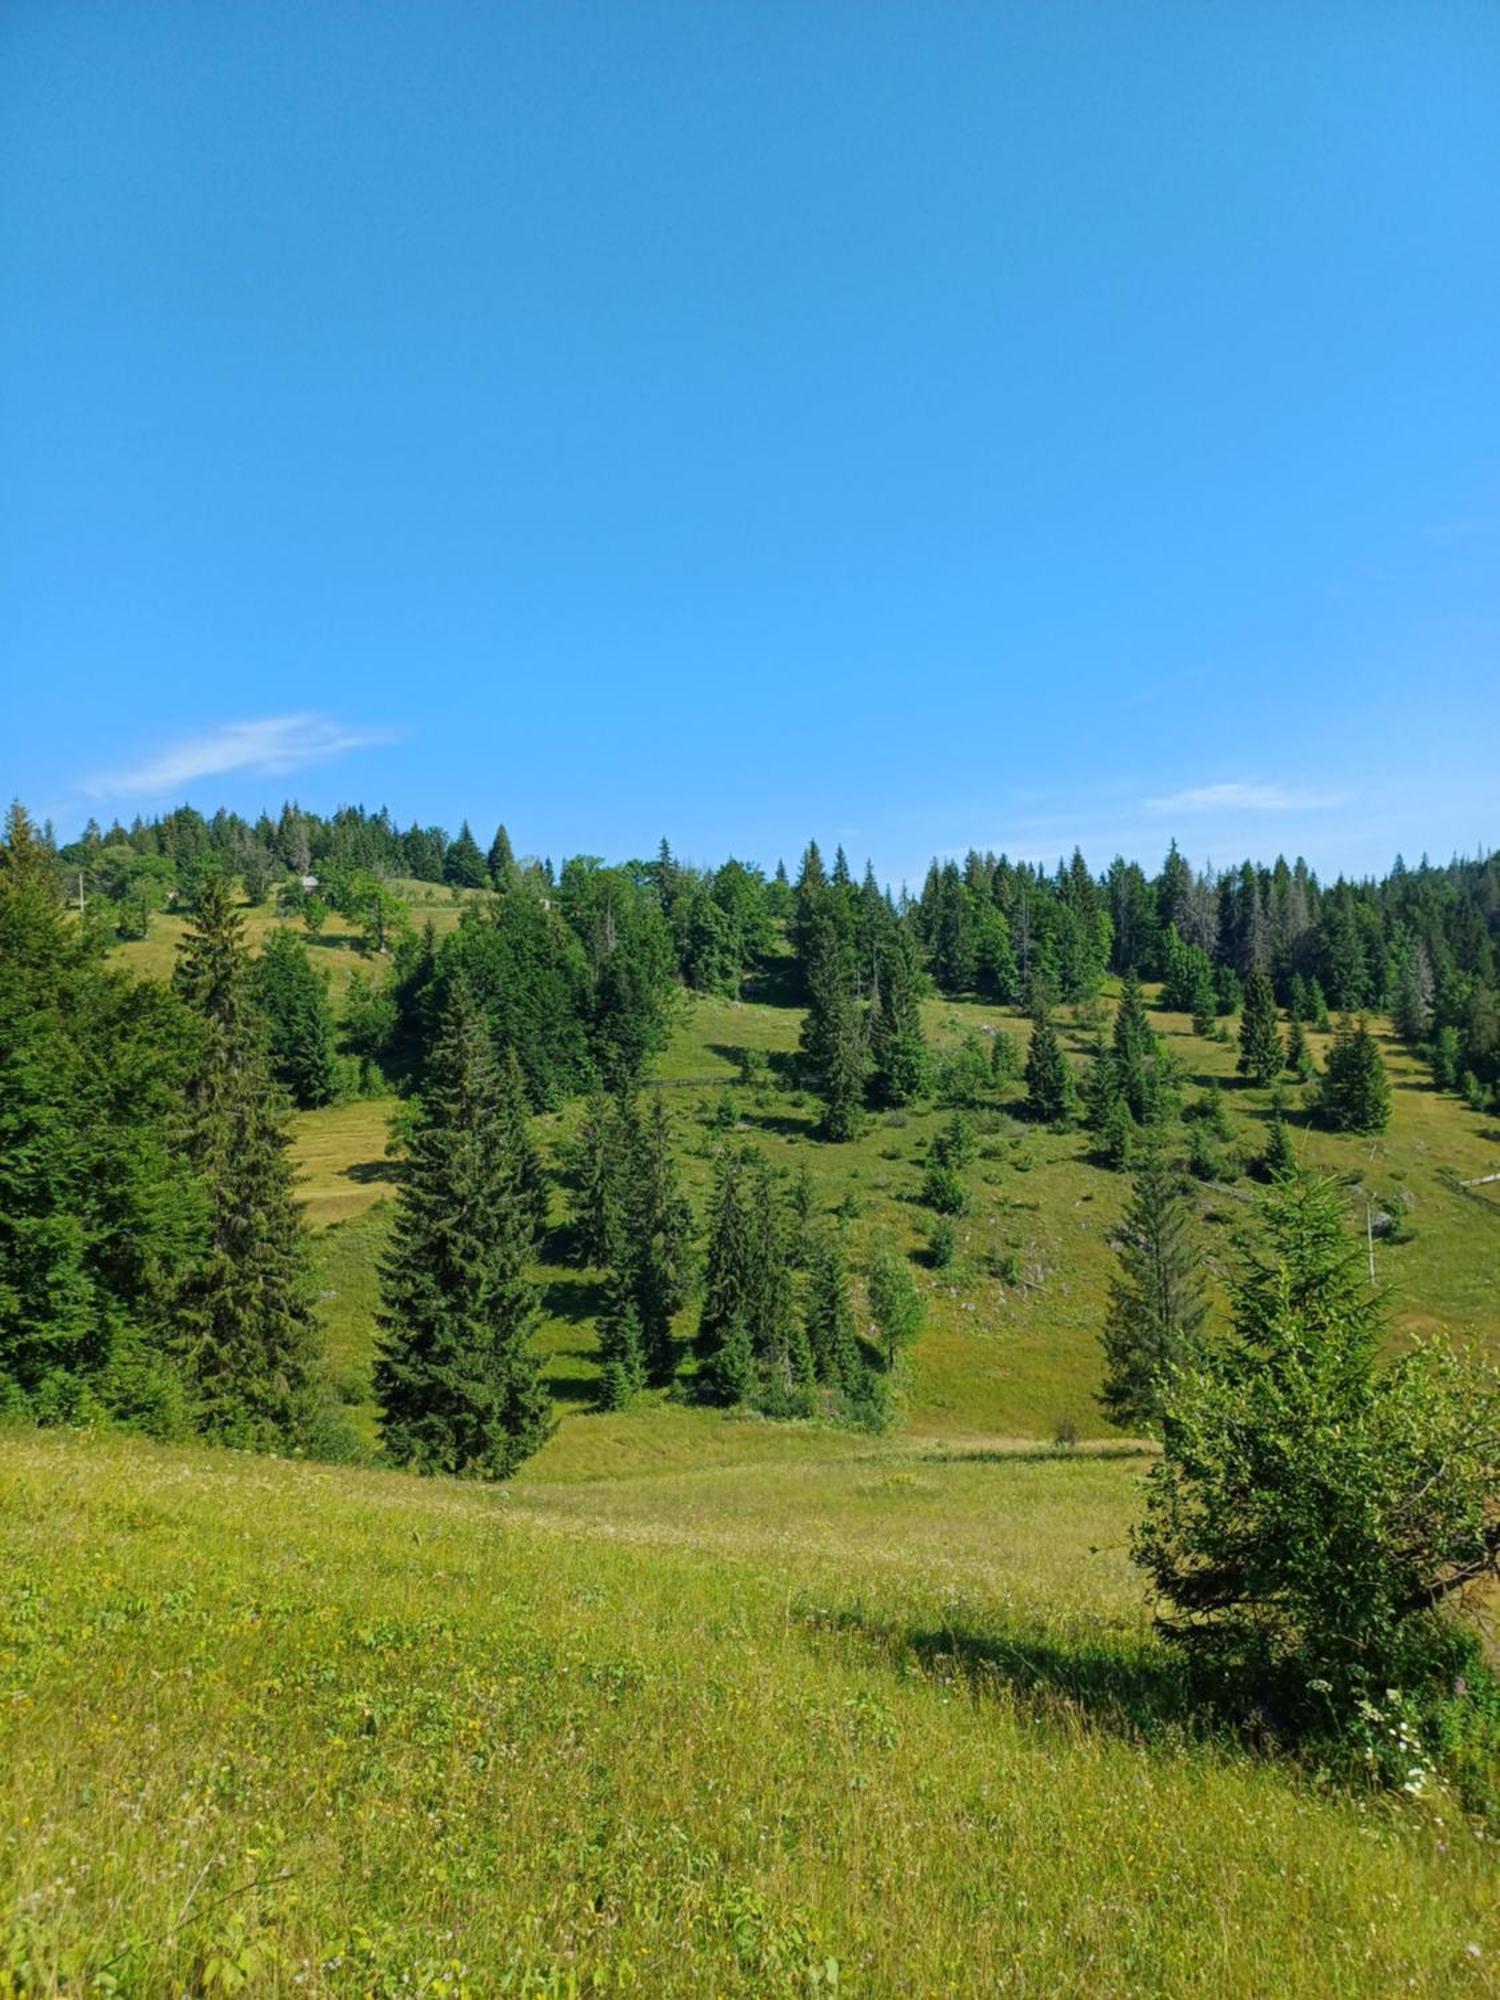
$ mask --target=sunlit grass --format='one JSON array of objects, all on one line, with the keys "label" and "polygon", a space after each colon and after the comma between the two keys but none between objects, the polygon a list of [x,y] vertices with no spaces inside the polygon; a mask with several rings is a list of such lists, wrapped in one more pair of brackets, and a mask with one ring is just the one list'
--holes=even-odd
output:
[{"label": "sunlit grass", "polygon": [[738,1428],[753,1452],[743,1463],[558,1484],[542,1464],[503,1493],[375,1474],[94,1440],[7,1438],[0,1467],[4,1594],[0,1632],[0,1962],[25,1991],[311,1993],[968,1994],[1447,1994],[1493,1990],[1497,1905],[1488,1849],[1454,1816],[1327,1795],[1288,1769],[1197,1738],[1181,1713],[1118,1544],[1139,1468],[1119,1460],[949,1462],[890,1448],[756,1462],[753,1427]]}]

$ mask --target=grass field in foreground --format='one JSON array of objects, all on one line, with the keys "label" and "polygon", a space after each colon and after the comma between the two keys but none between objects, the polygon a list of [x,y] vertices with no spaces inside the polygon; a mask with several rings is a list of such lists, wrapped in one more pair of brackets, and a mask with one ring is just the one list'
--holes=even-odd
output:
[{"label": "grass field in foreground", "polygon": [[1500,1901],[1489,1849],[1445,1806],[1340,1798],[1283,1766],[1191,1736],[1120,1546],[1140,1465],[1130,1458],[963,1458],[888,1444],[819,1451],[816,1433],[781,1433],[774,1458],[759,1454],[766,1427],[723,1425],[743,1460],[558,1482],[540,1465],[500,1492],[379,1474],[100,1440],[8,1435],[0,1445],[0,1992],[643,1995],[1445,1995],[1496,1991]]}]

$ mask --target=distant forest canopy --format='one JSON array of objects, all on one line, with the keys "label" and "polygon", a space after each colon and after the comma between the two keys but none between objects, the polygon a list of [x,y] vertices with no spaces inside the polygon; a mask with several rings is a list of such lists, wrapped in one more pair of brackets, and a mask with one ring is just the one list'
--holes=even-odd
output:
[{"label": "distant forest canopy", "polygon": [[[1051,870],[972,848],[962,861],[932,862],[919,894],[878,889],[868,866],[857,887],[841,848],[826,866],[815,842],[807,847],[795,886],[820,873],[867,910],[877,894],[916,937],[939,990],[988,992],[1002,1002],[1028,997],[1035,981],[1066,1002],[1089,997],[1106,970],[1156,980],[1184,974],[1176,953],[1185,947],[1242,980],[1256,966],[1269,973],[1281,1005],[1290,1005],[1294,978],[1320,982],[1328,1006],[1337,1011],[1394,1007],[1405,979],[1438,1014],[1458,1024],[1474,982],[1494,990],[1500,922],[1500,852],[1411,868],[1398,856],[1386,877],[1323,883],[1301,858],[1202,872],[1185,860],[1174,842],[1156,873],[1118,855],[1098,874],[1078,850]],[[582,885],[596,878],[639,892],[667,917],[676,972],[690,987],[728,992],[770,947],[770,925],[794,914],[794,886],[782,862],[771,873],[737,859],[706,868],[678,862],[664,840],[656,857],[607,867],[594,857],[518,861],[503,825],[483,850],[465,821],[456,838],[439,826],[398,828],[388,811],[343,806],[326,818],[291,803],[252,822],[222,809],[209,818],[186,806],[151,820],[88,826],[79,840],[56,850],[65,867],[84,870],[85,890],[115,905],[126,928],[171,903],[192,904],[205,871],[236,875],[252,905],[286,892],[286,878],[314,874],[329,901],[351,875],[396,878],[477,890],[530,886],[558,892],[565,915],[599,896]]]}]

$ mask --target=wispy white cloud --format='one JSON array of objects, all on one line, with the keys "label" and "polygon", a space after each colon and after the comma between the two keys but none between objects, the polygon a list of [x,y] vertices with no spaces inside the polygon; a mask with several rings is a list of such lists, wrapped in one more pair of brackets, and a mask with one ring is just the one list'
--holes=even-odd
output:
[{"label": "wispy white cloud", "polygon": [[90,797],[101,798],[129,795],[166,797],[198,779],[238,772],[278,776],[340,756],[352,750],[391,741],[393,732],[347,726],[314,712],[225,724],[169,745],[130,770],[90,777],[80,788]]},{"label": "wispy white cloud", "polygon": [[1157,815],[1225,812],[1282,813],[1327,809],[1346,802],[1348,793],[1302,789],[1275,783],[1228,782],[1186,789],[1170,795],[1145,800],[1145,810]]}]

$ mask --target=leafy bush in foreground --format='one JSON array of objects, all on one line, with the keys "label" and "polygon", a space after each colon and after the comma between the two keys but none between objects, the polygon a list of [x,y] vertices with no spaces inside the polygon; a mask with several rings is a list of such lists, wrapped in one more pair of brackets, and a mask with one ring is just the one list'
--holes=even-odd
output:
[{"label": "leafy bush in foreground", "polygon": [[1233,1285],[1234,1331],[1227,1348],[1173,1378],[1164,1399],[1164,1457],[1149,1479],[1147,1511],[1133,1550],[1161,1598],[1160,1630],[1190,1653],[1210,1692],[1258,1705],[1279,1732],[1365,1741],[1373,1714],[1399,1708],[1404,1728],[1456,1742],[1469,1715],[1500,1716],[1477,1637],[1443,1607],[1471,1581],[1494,1571],[1500,1547],[1500,1385],[1492,1373],[1470,1372],[1442,1348],[1420,1346],[1387,1368],[1375,1361],[1383,1304],[1364,1282],[1333,1183],[1300,1172],[1282,1177],[1262,1203],[1263,1236],[1245,1255]]}]

